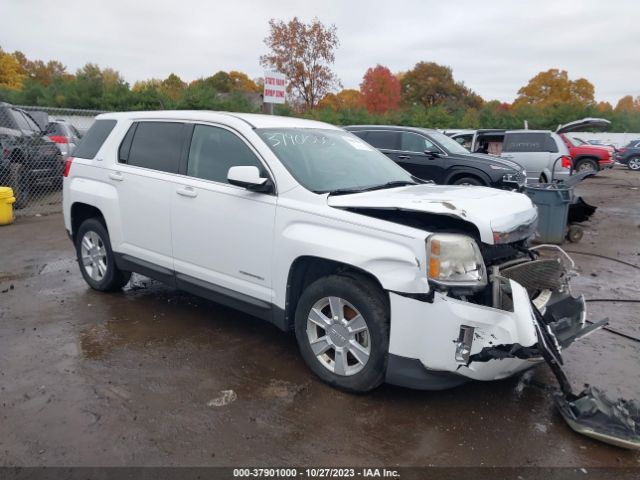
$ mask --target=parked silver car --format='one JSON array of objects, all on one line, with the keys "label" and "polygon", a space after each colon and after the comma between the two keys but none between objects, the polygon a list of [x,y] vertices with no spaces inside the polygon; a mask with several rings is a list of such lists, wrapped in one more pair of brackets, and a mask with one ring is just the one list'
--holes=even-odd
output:
[{"label": "parked silver car", "polygon": [[516,162],[526,169],[528,182],[548,182],[554,179],[565,179],[572,174],[572,161],[569,150],[559,134],[580,129],[600,128],[610,123],[604,119],[592,118],[586,118],[581,120],[562,125],[554,132],[547,130],[519,130],[487,129],[459,132],[450,134],[452,138],[468,148],[473,152],[496,155]]},{"label": "parked silver car", "polygon": [[83,135],[70,123],[64,120],[56,120],[49,121],[44,132],[51,140],[55,142],[64,158],[67,158],[74,153],[76,147]]}]

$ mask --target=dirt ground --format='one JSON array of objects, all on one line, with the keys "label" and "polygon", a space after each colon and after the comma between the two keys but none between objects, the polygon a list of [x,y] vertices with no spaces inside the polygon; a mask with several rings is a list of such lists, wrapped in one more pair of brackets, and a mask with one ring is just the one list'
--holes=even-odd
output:
[{"label": "dirt ground", "polygon": [[[491,383],[471,383],[445,392],[418,392],[386,385],[367,395],[344,394],[319,382],[302,363],[294,338],[261,321],[137,276],[124,293],[104,294],[90,290],[82,280],[60,214],[21,218],[14,224],[0,229],[0,466],[234,465],[238,466],[343,465],[568,466],[587,468],[602,466],[640,467],[640,454],[599,443],[574,433],[555,411],[548,391],[529,382],[556,384],[545,365],[522,377]],[[581,243],[565,245],[571,251],[597,253],[640,265],[640,174],[617,167],[584,182],[578,192],[599,208]],[[601,330],[571,347],[565,354],[567,372],[577,388],[586,382],[603,388],[615,395],[640,399],[640,343]],[[610,260],[575,254],[581,275],[573,285],[588,298],[640,299],[639,271]],[[590,319],[610,318],[612,328],[640,338],[637,303],[589,303]]]}]

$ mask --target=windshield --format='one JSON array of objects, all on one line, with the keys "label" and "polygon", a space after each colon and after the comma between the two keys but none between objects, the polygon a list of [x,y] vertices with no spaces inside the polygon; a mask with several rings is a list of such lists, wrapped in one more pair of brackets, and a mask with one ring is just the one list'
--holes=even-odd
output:
[{"label": "windshield", "polygon": [[469,154],[470,152],[463,146],[448,136],[439,132],[432,132],[428,132],[429,137],[442,146],[446,150],[451,153],[456,154]]},{"label": "windshield", "polygon": [[398,183],[413,184],[412,176],[379,151],[350,133],[339,130],[317,129],[288,129],[257,129],[256,131],[298,182],[306,188],[316,193],[334,192],[340,190],[363,190]]}]

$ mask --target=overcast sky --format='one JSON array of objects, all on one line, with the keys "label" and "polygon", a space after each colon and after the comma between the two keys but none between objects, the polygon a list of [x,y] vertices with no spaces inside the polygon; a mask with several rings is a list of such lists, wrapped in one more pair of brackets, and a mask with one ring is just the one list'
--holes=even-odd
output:
[{"label": "overcast sky", "polygon": [[455,79],[461,80],[484,98],[512,102],[517,90],[539,71],[555,67],[567,70],[571,78],[585,77],[595,85],[596,99],[614,103],[624,95],[640,96],[640,2],[633,0],[444,1],[378,0],[317,0],[313,1],[203,0],[0,0],[0,46],[6,51],[21,50],[31,59],[60,60],[72,73],[88,61],[117,69],[131,85],[137,80],[166,77],[172,71],[187,82],[223,70],[241,70],[254,78],[263,75],[257,59],[267,50],[262,40],[268,35],[268,21],[271,17],[287,20],[296,15],[307,22],[316,16],[326,24],[336,24],[341,45],[337,51],[335,69],[345,88],[358,88],[365,70],[379,63],[387,66],[394,72],[411,69],[418,61],[432,61],[452,67]]}]

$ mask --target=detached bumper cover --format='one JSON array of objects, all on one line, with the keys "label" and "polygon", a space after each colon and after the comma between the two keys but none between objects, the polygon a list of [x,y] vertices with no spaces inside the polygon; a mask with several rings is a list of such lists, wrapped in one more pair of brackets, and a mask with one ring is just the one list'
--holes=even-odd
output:
[{"label": "detached bumper cover", "polygon": [[567,395],[559,392],[555,394],[555,403],[564,419],[574,431],[592,438],[624,448],[635,449],[640,449],[640,402],[620,399],[614,401],[607,397],[605,393],[594,387],[588,386],[578,395]]}]

